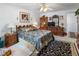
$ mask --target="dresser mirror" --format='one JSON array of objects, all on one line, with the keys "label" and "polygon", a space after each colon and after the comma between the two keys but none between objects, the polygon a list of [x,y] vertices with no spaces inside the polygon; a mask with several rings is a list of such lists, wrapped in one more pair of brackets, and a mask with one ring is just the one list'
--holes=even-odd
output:
[{"label": "dresser mirror", "polygon": [[54,15],[52,18],[53,22],[55,22],[55,25],[58,26],[59,26],[59,16],[58,15]]}]

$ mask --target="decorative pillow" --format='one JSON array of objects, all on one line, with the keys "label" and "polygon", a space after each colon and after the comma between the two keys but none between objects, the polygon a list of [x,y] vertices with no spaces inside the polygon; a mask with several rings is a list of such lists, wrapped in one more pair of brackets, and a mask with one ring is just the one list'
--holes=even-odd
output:
[{"label": "decorative pillow", "polygon": [[2,55],[5,56],[9,56],[13,53],[11,52],[13,51],[9,50],[7,51]]}]

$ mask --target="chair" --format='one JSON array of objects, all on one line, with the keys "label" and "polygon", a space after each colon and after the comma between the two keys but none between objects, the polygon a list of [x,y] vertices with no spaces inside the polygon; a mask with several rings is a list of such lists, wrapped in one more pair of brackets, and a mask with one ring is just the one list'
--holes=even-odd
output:
[{"label": "chair", "polygon": [[2,41],[0,37],[0,48],[3,48],[4,46],[4,42],[3,39]]}]

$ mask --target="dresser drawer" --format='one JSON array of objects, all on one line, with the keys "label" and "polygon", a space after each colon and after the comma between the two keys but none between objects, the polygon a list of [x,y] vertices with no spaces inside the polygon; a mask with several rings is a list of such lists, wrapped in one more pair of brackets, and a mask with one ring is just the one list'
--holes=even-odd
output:
[{"label": "dresser drawer", "polygon": [[11,34],[6,34],[5,37],[5,46],[8,47],[18,42],[17,34],[15,33]]}]

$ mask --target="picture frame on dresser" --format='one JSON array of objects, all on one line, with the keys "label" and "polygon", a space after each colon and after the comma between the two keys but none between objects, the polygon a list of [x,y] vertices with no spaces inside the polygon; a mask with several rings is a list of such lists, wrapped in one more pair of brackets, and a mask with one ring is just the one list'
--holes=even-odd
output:
[{"label": "picture frame on dresser", "polygon": [[61,20],[64,20],[64,16],[59,16],[60,21]]}]

